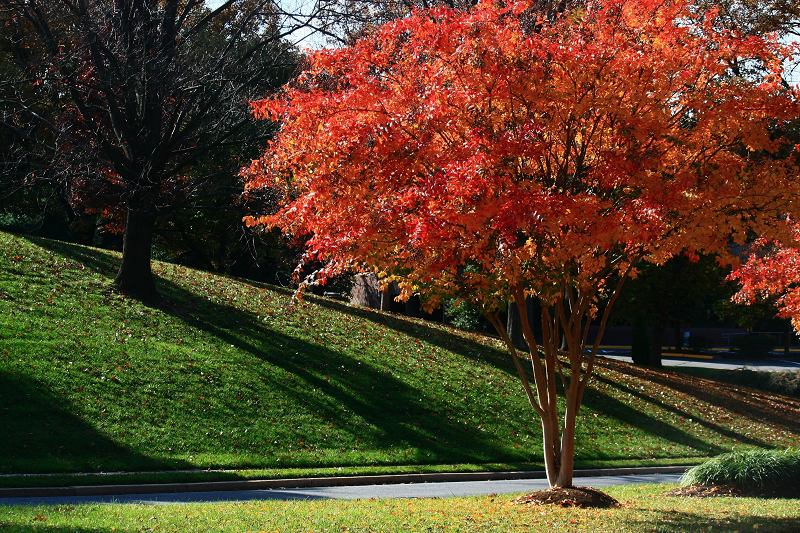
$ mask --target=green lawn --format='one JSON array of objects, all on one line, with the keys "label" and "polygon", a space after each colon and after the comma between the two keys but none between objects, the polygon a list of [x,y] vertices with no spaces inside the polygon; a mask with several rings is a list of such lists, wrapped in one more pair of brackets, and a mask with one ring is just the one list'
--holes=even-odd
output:
[{"label": "green lawn", "polygon": [[149,505],[115,504],[63,506],[5,507],[0,515],[0,531],[41,532],[156,531],[160,532],[251,531],[404,531],[568,531],[611,532],[669,531],[676,532],[730,531],[791,532],[800,528],[800,500],[739,498],[687,498],[667,497],[662,495],[673,486],[666,485],[612,487],[605,490],[623,503],[621,509],[587,510],[556,507],[519,506],[512,503],[513,495],[440,499],[281,501],[171,505]]},{"label": "green lawn", "polygon": [[[108,290],[119,258],[116,254],[74,245],[0,233],[0,473],[215,468],[256,468],[390,467],[394,465],[527,464],[541,461],[539,424],[524,398],[507,356],[494,341],[441,326],[351,307],[332,300],[311,297],[305,305],[292,305],[291,292],[156,262],[159,287],[170,303],[156,310],[124,298]],[[622,363],[602,363],[579,420],[578,459],[583,466],[644,461],[671,462],[716,454],[737,447],[795,446],[800,440],[800,401],[668,372],[645,371]]]}]

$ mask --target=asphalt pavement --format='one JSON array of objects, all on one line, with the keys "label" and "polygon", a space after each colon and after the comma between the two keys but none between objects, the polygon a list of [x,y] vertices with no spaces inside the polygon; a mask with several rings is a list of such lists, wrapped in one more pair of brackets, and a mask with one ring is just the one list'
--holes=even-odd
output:
[{"label": "asphalt pavement", "polygon": [[[108,496],[64,496],[0,498],[0,505],[25,505],[48,504],[67,505],[97,503],[171,504],[202,502],[223,502],[265,500],[359,499],[382,498],[433,498],[514,493],[522,493],[547,488],[547,481],[543,479],[518,480],[417,483],[353,486],[227,491],[114,495]],[[676,483],[682,474],[640,474],[636,475],[613,475],[575,478],[575,485],[599,487],[638,483]]]}]

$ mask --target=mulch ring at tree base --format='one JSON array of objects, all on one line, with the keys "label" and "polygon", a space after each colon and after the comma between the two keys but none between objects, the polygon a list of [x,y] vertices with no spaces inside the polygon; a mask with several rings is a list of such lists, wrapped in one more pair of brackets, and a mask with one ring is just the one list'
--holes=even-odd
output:
[{"label": "mulch ring at tree base", "polygon": [[512,501],[517,504],[538,505],[559,505],[563,507],[602,508],[619,507],[620,505],[618,501],[612,497],[600,491],[590,487],[582,487],[560,488],[556,487],[527,494]]},{"label": "mulch ring at tree base", "polygon": [[691,485],[689,486],[679,487],[666,493],[667,496],[690,497],[720,497],[724,496],[745,497],[754,497],[793,498],[800,497],[800,488],[794,488],[790,490],[748,490],[746,491],[732,485],[713,485],[709,486],[701,485]]}]

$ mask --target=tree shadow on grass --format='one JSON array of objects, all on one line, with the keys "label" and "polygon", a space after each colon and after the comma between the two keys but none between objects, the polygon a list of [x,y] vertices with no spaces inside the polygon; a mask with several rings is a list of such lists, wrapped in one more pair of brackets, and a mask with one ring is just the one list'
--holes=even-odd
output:
[{"label": "tree shadow on grass", "polygon": [[681,533],[699,531],[750,531],[793,532],[798,530],[799,523],[797,518],[788,518],[772,516],[767,517],[747,515],[736,513],[725,513],[725,516],[709,516],[705,514],[684,512],[675,510],[653,510],[647,509],[642,514],[647,518],[627,520],[625,525],[634,531],[659,531]]},{"label": "tree shadow on grass", "polygon": [[[766,448],[770,447],[766,442],[753,438],[747,436],[704,419],[695,414],[691,414],[672,405],[666,403],[632,388],[599,375],[595,375],[593,378],[624,393],[629,394],[684,419],[690,419],[704,427],[716,433],[741,442],[752,445]],[[725,451],[718,448],[719,452]]]},{"label": "tree shadow on grass", "polygon": [[685,431],[655,418],[622,402],[621,401],[594,388],[588,387],[585,394],[584,407],[589,408],[606,416],[614,418],[628,425],[650,434],[692,449],[702,455],[713,455],[727,451],[720,447],[693,436]]},{"label": "tree shadow on grass", "polygon": [[713,380],[685,375],[669,371],[644,368],[609,360],[603,362],[607,367],[627,375],[656,383],[695,397],[701,400],[728,410],[744,417],[781,426],[795,433],[800,433],[800,400],[794,401],[782,397],[779,406],[773,404],[773,395],[752,389],[732,386],[722,386]]},{"label": "tree shadow on grass", "polygon": [[[470,339],[471,336],[483,336],[478,333],[461,332],[457,334],[449,332],[425,323],[422,319],[413,319],[405,316],[379,311],[374,309],[346,304],[338,301],[313,295],[306,295],[306,300],[322,307],[363,319],[404,334],[444,349],[483,363],[488,363],[511,374],[515,375],[515,370],[507,352],[501,349],[491,347],[486,344]],[[264,288],[277,292],[281,292],[290,296],[296,294],[293,290],[242,278],[231,278],[237,282],[260,288]]]},{"label": "tree shadow on grass", "polygon": [[[684,378],[679,374],[643,368],[623,362],[609,361],[613,369],[641,379],[664,385],[674,390],[692,395],[697,398],[730,410],[752,420],[767,421],[786,427],[795,432],[800,432],[800,400],[775,396],[765,392],[745,391],[736,391],[734,386],[714,387],[712,381],[695,378]],[[515,377],[515,370],[506,352],[472,340],[467,336],[449,334],[437,328],[403,317],[349,305],[332,300],[310,296],[309,300],[321,306],[365,319],[483,363],[487,363]],[[691,418],[710,430],[752,445],[767,447],[767,443],[741,435],[731,430],[689,414],[675,407],[618,384],[614,383],[617,388],[682,417]],[[692,439],[681,438],[676,432],[681,433],[673,427],[639,413],[640,422],[618,409],[619,419],[636,426],[646,428],[658,435],[672,435],[674,442],[686,444]],[[293,291],[256,282],[237,278],[237,281],[259,287],[282,291],[292,295]],[[697,451],[707,452],[711,449],[725,450],[715,447],[704,446]],[[594,375],[601,381],[612,384],[609,380]],[[595,400],[601,396],[600,392],[594,391]],[[587,405],[591,407],[592,398],[587,398]]]},{"label": "tree shadow on grass", "polygon": [[[362,445],[369,444],[379,448],[408,446],[418,449],[417,462],[523,460],[522,453],[480,435],[477,431],[448,419],[446,406],[380,368],[366,365],[342,353],[268,329],[254,314],[211,301],[160,277],[156,283],[166,300],[162,310],[244,352],[292,375],[294,379],[271,384],[327,422],[353,434]],[[450,335],[436,328],[315,297],[313,303],[370,320],[450,350],[490,364],[514,375],[512,365],[504,353],[458,335]],[[649,416],[599,391],[590,389],[587,393],[586,406],[654,435],[709,455],[723,450],[658,419]],[[36,244],[70,258],[107,277],[113,277],[119,260],[111,255],[76,245],[42,239],[31,239]],[[362,421],[349,422],[353,413]],[[250,283],[256,287],[273,288]]]},{"label": "tree shadow on grass", "polygon": [[0,472],[49,472],[82,471],[103,469],[160,468],[164,467],[179,468],[181,462],[173,461],[168,465],[162,461],[144,456],[114,441],[73,414],[76,410],[67,403],[64,398],[52,393],[44,385],[18,373],[0,372]]},{"label": "tree shadow on grass", "polygon": [[[229,344],[293,375],[299,379],[272,384],[327,422],[351,433],[362,442],[366,441],[378,448],[409,446],[419,450],[418,461],[487,461],[497,457],[509,457],[508,452],[498,448],[472,428],[454,423],[445,416],[446,407],[420,390],[410,386],[384,369],[366,364],[341,353],[265,328],[253,314],[198,298],[176,287],[171,287],[164,292],[176,305],[170,313],[194,327],[202,330]],[[364,422],[349,423],[352,414]],[[321,392],[312,395],[310,391]]]},{"label": "tree shadow on grass", "polygon": [[[520,453],[491,440],[473,428],[449,419],[447,405],[392,375],[388,370],[359,361],[343,353],[269,329],[255,314],[212,301],[163,278],[157,278],[156,284],[164,299],[160,310],[288,374],[288,379],[278,380],[274,372],[265,369],[264,379],[271,380],[270,387],[281,391],[319,419],[353,435],[361,447],[381,449],[407,447],[417,450],[416,462],[522,460]],[[34,243],[75,261],[107,277],[112,277],[118,264],[117,257],[88,248],[56,241],[31,238]],[[302,462],[281,461],[296,466],[308,466]],[[313,466],[323,466],[314,461]]]}]

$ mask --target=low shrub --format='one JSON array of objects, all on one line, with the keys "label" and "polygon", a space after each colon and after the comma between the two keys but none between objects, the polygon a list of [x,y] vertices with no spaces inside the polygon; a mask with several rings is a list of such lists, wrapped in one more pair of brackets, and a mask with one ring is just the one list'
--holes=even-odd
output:
[{"label": "low shrub", "polygon": [[784,450],[757,450],[739,451],[721,455],[692,468],[683,476],[681,483],[685,486],[697,485],[708,487],[730,487],[746,495],[782,496],[787,497],[800,496],[800,448],[792,448]]},{"label": "low shrub", "polygon": [[740,374],[736,383],[766,391],[800,398],[800,371],[787,371],[771,372],[746,370],[735,371]]},{"label": "low shrub", "polygon": [[467,302],[454,300],[451,300],[445,303],[445,321],[454,327],[468,331],[478,332],[484,330],[484,319],[481,311],[475,306]]}]

